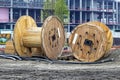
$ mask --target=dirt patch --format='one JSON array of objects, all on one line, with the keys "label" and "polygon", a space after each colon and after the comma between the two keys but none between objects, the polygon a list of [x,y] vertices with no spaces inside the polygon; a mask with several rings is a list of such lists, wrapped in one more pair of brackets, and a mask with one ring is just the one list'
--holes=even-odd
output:
[{"label": "dirt patch", "polygon": [[8,80],[36,80],[36,79],[40,80],[38,79],[43,80],[119,80],[120,78],[119,74],[120,75],[119,71],[120,73],[120,69],[116,70],[117,69],[103,70],[92,70],[94,69],[85,70],[87,69],[83,70],[24,70],[26,69],[22,70],[17,69],[15,70],[10,70],[6,69],[4,70],[0,70],[0,76],[1,74],[0,79],[3,80],[1,79]]},{"label": "dirt patch", "polygon": [[52,64],[47,62],[41,61],[40,62],[36,61],[15,61],[8,59],[0,59],[0,80],[120,80],[120,49],[109,52],[112,54],[106,59],[113,58],[114,58],[114,61],[110,62],[103,63],[97,64]]}]

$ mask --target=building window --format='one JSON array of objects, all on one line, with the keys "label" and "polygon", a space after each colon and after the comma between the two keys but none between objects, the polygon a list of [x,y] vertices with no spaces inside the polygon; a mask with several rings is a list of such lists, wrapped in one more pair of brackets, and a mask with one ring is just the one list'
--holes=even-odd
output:
[{"label": "building window", "polygon": [[113,30],[113,26],[109,26],[110,29]]},{"label": "building window", "polygon": [[20,14],[19,9],[13,9],[13,21],[15,21],[15,23],[18,19]]},{"label": "building window", "polygon": [[26,15],[26,10],[25,9],[21,9],[21,15]]},{"label": "building window", "polygon": [[77,25],[71,25],[70,28],[70,32],[74,29]]},{"label": "building window", "polygon": [[2,24],[0,24],[0,29],[4,29],[6,27]]},{"label": "building window", "polygon": [[40,15],[40,10],[36,10],[36,21],[39,22],[41,21],[41,15],[40,17],[41,13]]},{"label": "building window", "polygon": [[6,29],[11,29],[10,26],[11,25],[6,25]]},{"label": "building window", "polygon": [[29,17],[30,15],[33,19],[34,17],[34,11],[35,10],[31,9],[29,11]]}]

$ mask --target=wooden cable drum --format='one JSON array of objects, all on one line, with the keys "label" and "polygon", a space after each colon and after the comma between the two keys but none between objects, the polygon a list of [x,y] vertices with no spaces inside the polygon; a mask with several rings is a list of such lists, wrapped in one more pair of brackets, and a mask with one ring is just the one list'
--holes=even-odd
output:
[{"label": "wooden cable drum", "polygon": [[14,41],[13,39],[15,47],[15,48],[19,56],[26,57],[31,57],[35,55],[36,49],[37,51],[37,55],[43,55],[43,54],[49,58],[52,59],[57,59],[57,58],[61,53],[62,48],[64,45],[65,37],[64,33],[64,29],[63,25],[59,19],[58,18],[58,17],[53,16],[49,16],[44,22],[42,27],[37,27],[37,26],[34,20],[29,16],[21,16],[18,20],[15,25],[14,32]]},{"label": "wooden cable drum", "polygon": [[112,34],[110,30],[105,24],[95,21],[94,22],[90,22],[82,24],[83,25],[78,25],[72,32],[69,39],[69,44],[72,49],[74,57],[81,61],[86,62],[94,62],[102,58],[103,57],[107,56],[109,51],[111,48],[113,43],[113,39]]}]

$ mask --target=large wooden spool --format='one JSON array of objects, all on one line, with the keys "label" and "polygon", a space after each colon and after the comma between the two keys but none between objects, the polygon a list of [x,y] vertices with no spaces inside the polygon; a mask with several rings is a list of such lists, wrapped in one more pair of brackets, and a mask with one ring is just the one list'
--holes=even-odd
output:
[{"label": "large wooden spool", "polygon": [[61,51],[63,46],[64,46],[65,37],[64,33],[64,29],[63,25],[59,19],[57,17],[53,16],[48,17],[44,22],[42,27],[37,27],[36,22],[29,16],[23,16],[19,18],[15,25],[14,32],[14,45],[17,52],[19,56],[26,57],[30,57],[38,55],[44,55],[51,59],[57,59],[58,56],[61,55]]},{"label": "large wooden spool", "polygon": [[93,62],[98,60],[102,58],[103,57],[107,56],[109,51],[111,48],[113,43],[113,39],[112,34],[110,30],[105,24],[95,21],[96,22],[91,22],[85,23],[81,25],[78,25],[72,32],[69,39],[69,45],[71,46],[73,53],[74,57],[81,61],[86,62]]}]

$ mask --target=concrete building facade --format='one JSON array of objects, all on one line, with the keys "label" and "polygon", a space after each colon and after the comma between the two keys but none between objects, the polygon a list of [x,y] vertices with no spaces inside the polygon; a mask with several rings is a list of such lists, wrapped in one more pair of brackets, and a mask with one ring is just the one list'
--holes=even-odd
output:
[{"label": "concrete building facade", "polygon": [[[68,29],[66,30],[69,32],[73,30],[78,24],[81,24],[85,22],[92,21],[99,21],[104,23],[109,26],[110,29],[114,31],[119,31],[120,29],[120,18],[119,20],[120,14],[120,3],[115,1],[116,0],[66,0],[66,4],[68,5],[68,8],[70,12],[69,18],[69,23],[64,27]],[[45,0],[0,0],[0,30],[12,30],[14,29],[14,25],[19,17],[23,15],[29,15],[34,18],[37,23],[38,26],[41,26],[43,22],[41,19],[42,19],[40,15],[43,8],[43,1]]]},{"label": "concrete building facade", "polygon": [[99,21],[104,23],[109,26],[110,29],[113,30],[118,30],[120,29],[119,24],[120,24],[119,15],[119,3],[113,0],[68,0],[68,5],[70,12],[70,30],[69,28],[70,32],[76,25],[81,24],[85,22],[92,21]]}]

